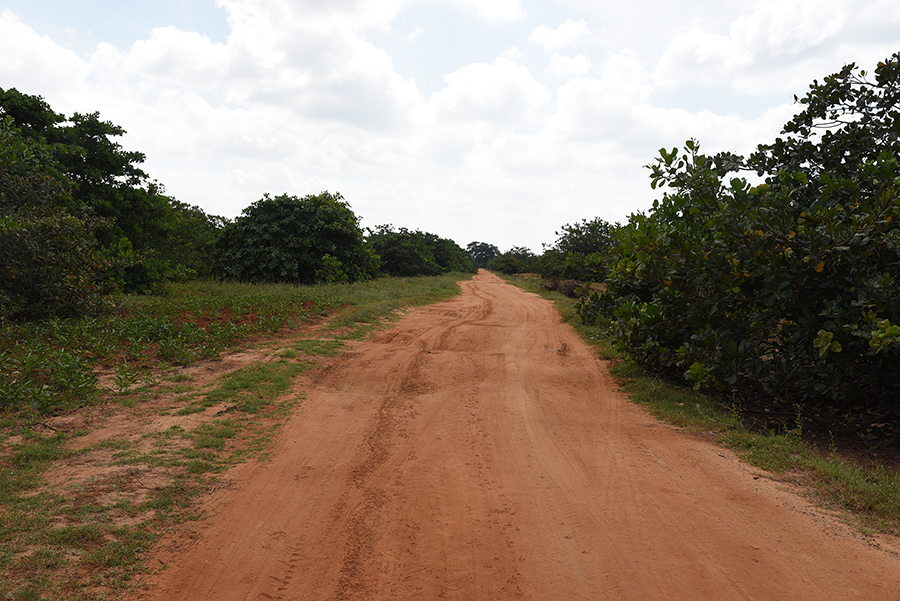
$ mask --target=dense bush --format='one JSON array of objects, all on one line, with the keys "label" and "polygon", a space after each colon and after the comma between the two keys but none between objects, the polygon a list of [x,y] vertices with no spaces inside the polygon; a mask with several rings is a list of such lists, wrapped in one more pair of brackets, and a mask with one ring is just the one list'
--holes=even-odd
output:
[{"label": "dense bush", "polygon": [[90,236],[96,240],[105,270],[100,278],[107,284],[129,291],[148,290],[163,280],[210,274],[212,247],[222,223],[222,219],[208,216],[196,207],[191,207],[166,196],[161,185],[151,180],[140,167],[146,157],[140,152],[127,151],[115,140],[125,133],[122,128],[100,118],[99,113],[83,114],[76,113],[69,117],[56,113],[41,97],[24,94],[12,88],[6,90],[0,89],[0,116],[11,120],[21,137],[43,144],[55,171],[69,182],[66,197],[53,202],[71,216],[93,216]]},{"label": "dense bush", "polygon": [[[580,311],[585,321],[610,321],[613,339],[640,362],[658,369],[676,370],[696,385],[735,390],[737,395],[763,395],[780,402],[844,408],[863,407],[897,410],[900,387],[900,239],[900,54],[877,67],[873,82],[852,65],[814,85],[801,101],[805,109],[785,126],[782,137],[746,158],[726,153],[711,157],[701,154],[697,143],[689,141],[683,153],[664,150],[652,168],[652,184],[670,187],[648,214],[636,214],[617,233],[607,294],[595,294],[581,302]],[[729,174],[741,169],[755,170],[765,181],[755,186]]]},{"label": "dense bush", "polygon": [[227,279],[250,282],[289,283],[304,283],[354,281],[371,278],[378,273],[378,257],[366,244],[356,216],[340,194],[332,194],[327,191],[317,195],[308,195],[302,198],[286,195],[272,197],[268,194],[245,209],[240,216],[226,226],[218,239],[216,264],[218,273]]},{"label": "dense bush", "polygon": [[466,250],[473,264],[477,268],[486,268],[493,259],[501,254],[498,248],[494,245],[488,243],[473,241],[467,245]]},{"label": "dense bush", "polygon": [[474,268],[467,253],[454,242],[426,232],[413,231],[403,228],[396,230],[391,225],[382,225],[370,231],[367,242],[380,258],[382,271],[391,276],[420,276],[437,275],[450,272],[473,272]]},{"label": "dense bush", "polygon": [[73,213],[65,208],[70,196],[70,183],[61,173],[46,142],[24,136],[8,116],[0,120],[0,318],[43,317],[53,315],[74,315],[101,310],[104,306],[103,295],[96,281],[101,266],[94,233],[101,223],[89,213]]},{"label": "dense bush", "polygon": [[493,271],[498,271],[506,275],[525,273],[533,271],[535,265],[536,257],[528,248],[522,247],[514,247],[509,250],[491,259],[487,265],[487,268]]},{"label": "dense bush", "polygon": [[612,245],[612,236],[613,226],[598,217],[591,220],[586,219],[574,224],[566,224],[556,234],[558,239],[533,263],[543,278],[552,277],[585,281],[602,282],[606,276],[606,253]]}]

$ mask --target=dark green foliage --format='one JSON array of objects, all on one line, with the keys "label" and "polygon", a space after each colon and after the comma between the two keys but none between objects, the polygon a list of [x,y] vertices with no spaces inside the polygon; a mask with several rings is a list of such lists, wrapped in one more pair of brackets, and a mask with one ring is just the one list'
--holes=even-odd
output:
[{"label": "dark green foliage", "polygon": [[228,279],[250,282],[291,283],[314,283],[318,281],[356,281],[371,278],[378,272],[377,256],[366,245],[356,216],[339,193],[332,194],[326,191],[318,195],[308,195],[302,198],[286,195],[272,197],[267,194],[260,200],[247,207],[237,219],[225,227],[218,241],[216,263],[219,274]]},{"label": "dark green foliage", "polygon": [[467,253],[454,242],[426,232],[408,230],[404,228],[395,231],[391,225],[382,225],[370,231],[367,241],[381,259],[382,269],[387,275],[403,277],[437,275],[450,272],[472,272],[474,269]]},{"label": "dark green foliage", "polygon": [[586,219],[574,224],[565,224],[557,234],[558,238],[543,254],[536,262],[537,269],[543,278],[554,277],[573,280],[602,282],[606,276],[606,253],[612,245],[612,226],[598,217],[590,221]]},{"label": "dark green foliage", "polygon": [[220,219],[206,216],[196,207],[191,207],[165,196],[162,186],[150,180],[140,166],[145,157],[142,153],[124,150],[115,139],[126,133],[122,128],[100,118],[99,113],[83,114],[75,113],[71,118],[55,113],[42,98],[21,93],[17,89],[0,90],[0,115],[12,119],[22,137],[43,145],[49,154],[44,164],[52,164],[54,173],[63,175],[68,180],[67,193],[53,201],[54,205],[90,225],[88,235],[98,243],[101,260],[96,263],[105,269],[100,279],[108,286],[118,286],[126,291],[147,290],[165,279],[176,279],[195,274],[204,275],[210,272],[210,252],[221,223]]},{"label": "dark green foliage", "polygon": [[[806,108],[784,128],[784,138],[762,147],[747,160],[731,154],[704,157],[695,141],[688,142],[684,153],[663,150],[652,168],[654,184],[671,188],[647,215],[637,214],[618,232],[607,294],[583,300],[580,309],[585,321],[612,319],[612,335],[619,345],[645,365],[678,371],[698,387],[707,386],[747,396],[764,394],[778,403],[837,408],[852,413],[855,406],[896,412],[900,380],[900,255],[900,109],[900,54],[877,67],[873,83],[852,65],[816,84],[802,101]],[[765,183],[754,187],[728,172],[749,167],[765,177]]]},{"label": "dark green foliage", "polygon": [[101,223],[89,213],[72,214],[66,207],[70,199],[70,183],[61,173],[48,144],[40,138],[31,138],[23,134],[10,117],[0,119],[0,318],[44,317],[51,315],[73,315],[100,310],[103,306],[103,296],[95,281],[100,267],[94,233]]},{"label": "dark green foliage", "polygon": [[509,275],[529,272],[533,269],[536,258],[534,254],[528,249],[524,247],[513,247],[508,251],[493,258],[487,265],[488,269],[498,271],[504,274]]},{"label": "dark green foliage", "polygon": [[486,268],[490,261],[501,254],[498,247],[487,243],[474,241],[467,245],[466,249],[472,262],[476,268]]}]

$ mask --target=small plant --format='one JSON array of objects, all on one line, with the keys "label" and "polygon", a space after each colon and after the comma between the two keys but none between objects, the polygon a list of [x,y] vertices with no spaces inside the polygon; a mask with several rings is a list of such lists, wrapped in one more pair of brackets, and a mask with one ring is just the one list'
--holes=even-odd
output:
[{"label": "small plant", "polygon": [[126,361],[116,366],[114,376],[114,381],[118,392],[122,393],[126,392],[137,383],[139,376],[138,372],[134,370]]}]

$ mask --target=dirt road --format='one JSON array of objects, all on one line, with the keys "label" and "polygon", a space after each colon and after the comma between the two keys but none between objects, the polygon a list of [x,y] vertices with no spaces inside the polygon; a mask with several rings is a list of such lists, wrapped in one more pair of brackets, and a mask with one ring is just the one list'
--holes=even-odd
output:
[{"label": "dirt road", "polygon": [[166,558],[168,568],[150,579],[138,598],[174,600],[505,600],[784,600],[900,600],[900,559],[808,510],[803,502],[702,439],[659,424],[619,394],[606,369],[561,321],[552,305],[483,271],[453,300],[419,310],[337,360],[286,429],[271,461],[236,467],[233,486],[212,507],[214,515],[185,550]]}]

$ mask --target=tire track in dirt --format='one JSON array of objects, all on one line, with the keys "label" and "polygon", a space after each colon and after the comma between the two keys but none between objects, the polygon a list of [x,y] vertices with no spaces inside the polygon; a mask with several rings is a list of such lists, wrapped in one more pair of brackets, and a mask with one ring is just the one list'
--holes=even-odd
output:
[{"label": "tire track in dirt", "polygon": [[295,600],[505,599],[678,600],[783,600],[860,599],[900,601],[900,558],[878,549],[769,480],[758,479],[732,456],[701,439],[657,423],[620,394],[605,367],[561,320],[551,304],[482,272],[453,300],[414,311],[397,326],[361,343],[337,360],[288,425],[269,463],[238,466],[230,476],[233,484],[210,508],[214,515],[187,545],[162,545],[158,558],[170,567],[147,578],[138,599]]}]

